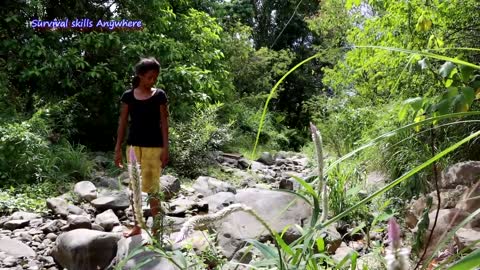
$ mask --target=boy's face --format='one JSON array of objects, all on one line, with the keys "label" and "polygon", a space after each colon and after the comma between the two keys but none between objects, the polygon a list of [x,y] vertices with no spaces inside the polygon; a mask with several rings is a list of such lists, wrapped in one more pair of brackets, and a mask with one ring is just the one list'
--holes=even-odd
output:
[{"label": "boy's face", "polygon": [[154,86],[157,80],[159,73],[159,72],[152,70],[151,70],[142,75],[139,75],[141,81],[141,85],[142,85],[147,88],[150,88]]}]

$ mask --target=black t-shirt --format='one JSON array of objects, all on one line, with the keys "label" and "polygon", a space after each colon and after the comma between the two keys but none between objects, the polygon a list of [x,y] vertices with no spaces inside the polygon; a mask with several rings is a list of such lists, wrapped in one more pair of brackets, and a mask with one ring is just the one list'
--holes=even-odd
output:
[{"label": "black t-shirt", "polygon": [[135,98],[133,90],[128,90],[124,92],[120,100],[128,105],[129,115],[130,116],[129,127],[129,132],[127,140],[127,144],[130,145],[144,147],[163,147],[163,140],[161,132],[160,105],[167,103],[167,98],[165,92],[160,89],[156,89],[154,95],[145,100],[139,100]]}]

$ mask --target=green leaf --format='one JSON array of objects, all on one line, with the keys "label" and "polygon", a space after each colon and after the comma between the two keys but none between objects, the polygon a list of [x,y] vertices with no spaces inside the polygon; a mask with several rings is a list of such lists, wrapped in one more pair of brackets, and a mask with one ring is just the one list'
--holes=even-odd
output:
[{"label": "green leaf", "polygon": [[474,69],[473,68],[468,66],[460,65],[459,67],[460,71],[460,75],[462,79],[465,83],[470,81],[473,74]]},{"label": "green leaf", "polygon": [[449,77],[451,73],[455,68],[455,64],[449,61],[447,61],[440,67],[439,72],[440,75],[445,78]]},{"label": "green leaf", "polygon": [[474,269],[480,265],[480,249],[478,249],[460,260],[449,268],[451,270],[463,270]]},{"label": "green leaf", "polygon": [[423,98],[421,97],[417,97],[415,98],[411,98],[404,101],[405,106],[406,105],[410,105],[413,109],[416,112],[422,108],[423,102]]},{"label": "green leaf", "polygon": [[461,90],[462,94],[465,96],[467,104],[470,106],[475,99],[475,92],[473,88],[469,87],[462,87]]},{"label": "green leaf", "polygon": [[325,250],[325,243],[323,238],[321,237],[320,237],[316,239],[316,243],[318,251],[319,252],[324,252]]},{"label": "green leaf", "polygon": [[278,258],[278,254],[276,253],[276,249],[270,246],[268,246],[256,240],[252,239],[248,239],[245,241],[253,245],[264,255],[266,259],[276,259]]}]

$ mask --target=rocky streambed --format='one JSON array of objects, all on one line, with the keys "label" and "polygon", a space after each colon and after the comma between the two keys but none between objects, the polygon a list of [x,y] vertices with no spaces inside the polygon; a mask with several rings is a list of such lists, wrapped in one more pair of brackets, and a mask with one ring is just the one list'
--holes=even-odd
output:
[{"label": "rocky streambed", "polygon": [[[111,269],[121,261],[124,269],[133,269],[147,257],[152,260],[140,269],[178,269],[167,260],[156,256],[149,251],[144,251],[132,257],[127,257],[131,251],[149,241],[147,233],[125,239],[122,234],[132,223],[133,217],[129,202],[128,178],[125,173],[116,178],[109,178],[99,173],[94,179],[77,183],[71,192],[47,200],[48,214],[17,212],[0,218],[0,269],[70,269]],[[310,220],[312,210],[309,204],[289,193],[276,191],[276,189],[299,189],[291,174],[304,178],[312,174],[306,157],[296,154],[281,152],[274,156],[265,152],[258,161],[251,161],[236,155],[220,154],[216,159],[224,171],[236,179],[236,185],[231,184],[231,179],[218,179],[204,175],[195,180],[191,186],[183,186],[178,179],[167,174],[161,177],[161,186],[166,196],[165,230],[171,239],[175,238],[182,224],[191,216],[217,212],[232,204],[239,203],[251,207],[278,232],[290,225],[283,237],[287,243],[299,238],[300,234],[294,225],[304,226]],[[200,254],[213,243],[228,261],[246,263],[252,260],[252,251],[247,251],[246,239],[256,239],[263,242],[271,241],[269,233],[255,218],[243,212],[236,212],[195,232],[191,236],[168,248],[182,250],[188,246]],[[477,178],[480,174],[480,162],[468,162],[454,165],[442,175],[442,186],[445,198],[442,202],[441,222],[437,225],[440,232],[450,229],[459,214],[462,218],[479,207]],[[327,230],[328,250],[338,261],[353,250],[363,254],[368,250],[361,240],[362,235],[356,239],[345,236],[351,228],[338,225]],[[479,239],[479,224],[474,220],[456,234],[457,247]],[[422,198],[411,202],[411,208],[406,219],[408,225],[414,232],[423,204]],[[372,256],[365,254],[360,264],[379,265]],[[143,208],[148,224],[153,224],[148,205],[144,204]],[[370,236],[380,241],[386,238],[384,233]],[[452,192],[457,195],[448,196]],[[209,232],[214,234],[212,239]]]}]

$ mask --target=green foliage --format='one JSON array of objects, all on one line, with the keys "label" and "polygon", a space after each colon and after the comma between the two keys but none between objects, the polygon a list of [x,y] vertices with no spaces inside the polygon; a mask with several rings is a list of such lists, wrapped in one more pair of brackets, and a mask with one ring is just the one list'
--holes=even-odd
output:
[{"label": "green foliage", "polygon": [[195,112],[191,116],[191,122],[187,123],[174,123],[170,131],[171,145],[170,143],[171,159],[171,163],[177,173],[181,176],[195,178],[206,171],[209,160],[209,152],[220,149],[224,145],[232,139],[229,125],[219,125],[216,121],[218,108],[223,105],[219,104],[206,107],[199,106]]},{"label": "green foliage", "polygon": [[17,211],[46,212],[47,210],[45,202],[46,199],[58,195],[62,192],[70,188],[67,184],[63,184],[61,189],[56,182],[50,182],[46,181],[35,185],[28,184],[24,184],[7,187],[0,189],[0,213],[7,214]]},{"label": "green foliage", "polygon": [[51,128],[43,121],[35,117],[27,121],[17,123],[13,123],[0,126],[0,161],[0,166],[2,185],[41,182],[46,180],[61,183],[68,181],[83,179],[89,177],[92,173],[94,164],[88,157],[85,147],[80,145],[74,146],[67,141],[63,140],[58,143],[52,143],[48,138]]}]

